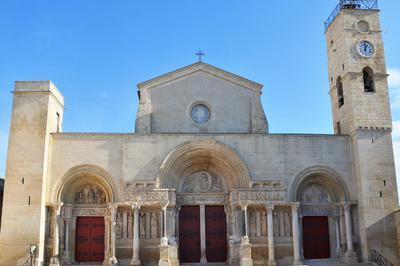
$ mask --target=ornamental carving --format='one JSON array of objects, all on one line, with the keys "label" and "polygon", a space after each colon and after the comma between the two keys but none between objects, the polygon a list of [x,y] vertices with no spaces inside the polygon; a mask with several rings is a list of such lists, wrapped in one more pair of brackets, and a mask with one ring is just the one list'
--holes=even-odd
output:
[{"label": "ornamental carving", "polygon": [[186,178],[186,179],[182,187],[182,192],[185,193],[200,193],[219,192],[223,192],[223,188],[221,180],[217,176],[213,176],[209,173],[205,171],[201,171],[201,172],[194,173],[194,174]]},{"label": "ornamental carving", "polygon": [[86,185],[77,192],[75,194],[74,202],[75,204],[84,205],[99,205],[106,204],[106,195],[104,191],[96,185]]},{"label": "ornamental carving", "polygon": [[280,190],[236,190],[231,193],[230,197],[232,202],[245,202],[260,203],[260,204],[264,203],[268,201],[281,201],[285,200],[285,193],[287,192]]},{"label": "ornamental carving", "polygon": [[208,195],[200,194],[189,194],[185,195],[179,195],[177,196],[177,200],[178,204],[182,205],[199,204],[217,204],[224,205],[228,202],[227,199],[227,195],[215,194],[206,194]]},{"label": "ornamental carving", "polygon": [[174,204],[175,202],[175,195],[174,191],[167,190],[163,190],[159,189],[161,190],[127,190],[125,191],[125,195],[126,201],[135,203],[139,203],[141,205],[163,205],[168,203],[170,204]]},{"label": "ornamental carving", "polygon": [[330,197],[328,192],[323,186],[316,184],[312,184],[304,189],[301,194],[301,202],[306,203],[327,203],[331,202]]}]

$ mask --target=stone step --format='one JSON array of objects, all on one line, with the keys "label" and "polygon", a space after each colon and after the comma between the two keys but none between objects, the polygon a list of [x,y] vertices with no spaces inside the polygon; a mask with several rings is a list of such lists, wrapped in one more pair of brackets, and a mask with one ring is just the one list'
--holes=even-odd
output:
[{"label": "stone step", "polygon": [[304,265],[311,266],[372,266],[372,264],[370,263],[346,263],[342,261],[336,260],[332,260],[328,259],[330,260],[313,260],[305,261]]}]

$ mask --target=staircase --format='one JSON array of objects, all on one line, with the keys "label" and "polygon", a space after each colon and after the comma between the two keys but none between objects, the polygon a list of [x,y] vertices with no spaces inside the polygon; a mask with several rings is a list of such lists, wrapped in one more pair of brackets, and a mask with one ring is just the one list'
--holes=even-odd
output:
[{"label": "staircase", "polygon": [[304,265],[311,266],[371,266],[374,264],[370,263],[343,263],[345,262],[338,260],[326,259],[322,259],[320,260],[312,260],[306,261],[305,260]]}]

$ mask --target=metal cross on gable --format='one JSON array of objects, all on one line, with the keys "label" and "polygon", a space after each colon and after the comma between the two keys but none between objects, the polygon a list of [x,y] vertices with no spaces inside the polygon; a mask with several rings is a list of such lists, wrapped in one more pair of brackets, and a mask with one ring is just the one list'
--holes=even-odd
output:
[{"label": "metal cross on gable", "polygon": [[206,55],[200,50],[195,54],[199,57],[199,62],[202,62],[202,56]]}]

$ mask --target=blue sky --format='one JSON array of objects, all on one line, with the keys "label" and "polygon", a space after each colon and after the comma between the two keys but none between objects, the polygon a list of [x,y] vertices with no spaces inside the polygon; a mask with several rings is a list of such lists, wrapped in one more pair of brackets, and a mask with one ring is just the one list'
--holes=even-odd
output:
[{"label": "blue sky", "polygon": [[[66,107],[63,127],[65,132],[133,132],[137,103],[136,84],[151,78],[192,63],[197,60],[195,53],[200,48],[206,53],[204,61],[265,85],[262,100],[270,125],[270,131],[274,133],[332,133],[330,101],[328,91],[327,61],[323,22],[337,4],[337,0],[303,0],[281,1],[260,0],[244,1],[235,0],[169,1],[154,0],[138,1],[129,0],[109,1],[94,0],[42,1],[1,0],[0,6],[0,176],[4,176],[12,96],[14,80],[52,80],[65,97]],[[400,23],[400,0],[380,0],[383,35],[385,42],[387,64],[391,74],[390,80],[393,108],[395,152],[400,155]]]}]

